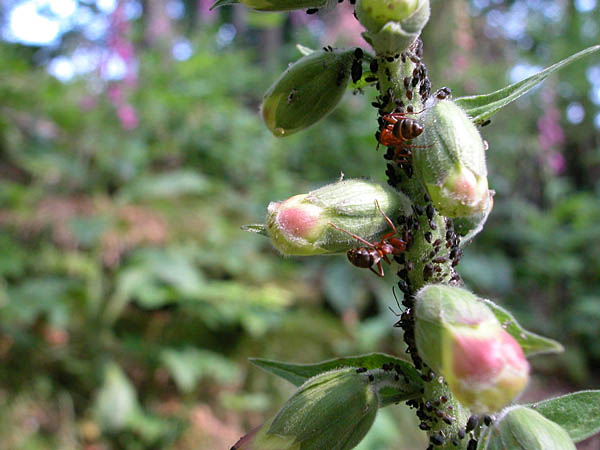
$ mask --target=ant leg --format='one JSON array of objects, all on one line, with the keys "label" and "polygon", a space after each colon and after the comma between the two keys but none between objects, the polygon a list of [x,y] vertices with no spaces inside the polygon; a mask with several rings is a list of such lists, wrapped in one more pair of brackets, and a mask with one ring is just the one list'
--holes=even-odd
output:
[{"label": "ant leg", "polygon": [[375,245],[356,235],[333,224],[334,223],[329,222],[329,225],[338,230],[345,233],[363,243],[371,247],[375,247]]},{"label": "ant leg", "polygon": [[392,113],[382,117],[384,120],[391,124],[395,124],[398,122],[398,118],[397,117],[401,118],[405,118],[404,113]]},{"label": "ant leg", "polygon": [[413,154],[406,148],[407,144],[402,145],[404,146],[398,146],[394,148],[394,155],[393,160],[397,162],[409,162],[409,157]]},{"label": "ant leg", "polygon": [[393,255],[396,255],[400,254],[405,251],[406,247],[406,243],[403,239],[395,238],[388,238],[388,243],[393,247],[392,252]]},{"label": "ant leg", "polygon": [[[396,295],[395,291],[395,287],[393,285],[392,290],[392,292],[395,299],[396,304],[400,311],[407,308],[403,308],[400,303]],[[393,314],[397,317],[401,317],[402,314],[395,311],[394,310],[391,306],[388,305],[388,307]]]},{"label": "ant leg", "polygon": [[[395,292],[395,286],[392,287],[392,292],[396,303],[398,308],[401,309],[403,309],[402,308]],[[393,313],[397,316],[399,316],[402,314]]]},{"label": "ant leg", "polygon": [[370,270],[378,276],[381,277],[382,275],[376,271],[371,267],[369,267],[369,271]]},{"label": "ant leg", "polygon": [[432,147],[433,144],[425,145],[419,145],[405,144],[403,145],[407,148],[416,148],[420,149],[424,148],[428,148]]},{"label": "ant leg", "polygon": [[[390,237],[397,233],[396,227],[395,226],[389,217],[384,213],[379,204],[377,200],[375,200],[375,203],[378,210],[383,216],[391,228],[392,228],[393,232],[389,237]],[[383,238],[386,239],[388,238]]]},{"label": "ant leg", "polygon": [[379,270],[378,276],[382,277],[383,279],[384,275],[383,267],[380,260],[378,263],[377,261],[377,266]]},{"label": "ant leg", "polygon": [[401,114],[410,114],[415,115],[420,114],[426,111],[428,109],[426,108],[425,108],[420,111],[416,112],[408,112],[408,111],[404,113]]}]

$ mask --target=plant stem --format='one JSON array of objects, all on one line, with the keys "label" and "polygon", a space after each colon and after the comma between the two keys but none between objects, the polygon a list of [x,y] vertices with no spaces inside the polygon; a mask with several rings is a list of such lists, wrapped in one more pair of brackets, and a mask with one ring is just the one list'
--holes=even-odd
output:
[{"label": "plant stem", "polygon": [[[454,232],[452,220],[442,216],[436,212],[422,184],[414,173],[410,159],[393,158],[398,148],[389,147],[385,157],[388,161],[386,173],[390,185],[408,195],[414,204],[412,215],[396,218],[400,232],[409,245],[406,252],[395,259],[401,266],[398,286],[404,294],[402,304],[407,308],[396,325],[404,329],[404,339],[407,345],[407,351],[426,382],[422,398],[406,402],[409,406],[414,407],[421,422],[421,428],[427,430],[431,443],[440,449],[466,449],[470,436],[459,439],[459,429],[465,426],[469,413],[455,400],[442,377],[435,375],[417,355],[414,333],[414,317],[412,313],[415,293],[428,283],[460,284],[460,279],[453,266],[459,261],[457,255],[459,239]],[[418,39],[401,55],[378,55],[378,100],[380,117],[394,111],[406,113],[406,117],[417,118],[429,96],[430,85],[425,66],[419,61],[422,54],[422,43]],[[402,153],[428,150],[402,145]]]}]

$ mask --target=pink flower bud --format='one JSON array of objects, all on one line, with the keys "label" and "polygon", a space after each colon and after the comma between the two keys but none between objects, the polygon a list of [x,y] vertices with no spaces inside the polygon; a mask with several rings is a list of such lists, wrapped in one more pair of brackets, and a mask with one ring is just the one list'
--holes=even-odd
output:
[{"label": "pink flower bud", "polygon": [[475,412],[498,411],[520,393],[527,383],[529,375],[529,365],[518,342],[503,329],[493,326],[489,331],[473,330],[459,327],[455,328],[451,334],[448,346],[451,350],[447,352],[443,370],[450,388],[459,401],[468,406]]},{"label": "pink flower bud", "polygon": [[489,205],[489,196],[485,155],[486,144],[468,115],[449,99],[436,102],[423,113],[423,124],[424,132],[414,141],[423,148],[414,152],[414,163],[415,171],[424,184],[436,208],[444,215],[454,218],[471,216],[484,212]]},{"label": "pink flower bud", "polygon": [[383,234],[389,232],[389,226],[377,206],[387,215],[393,217],[399,214],[406,214],[410,212],[410,202],[405,195],[373,182],[362,180],[343,180],[305,194],[300,194],[280,202],[273,202],[269,205],[266,220],[266,230],[274,246],[284,255],[310,255],[340,253],[357,246],[359,242],[332,225],[370,241],[376,240]]},{"label": "pink flower bud", "polygon": [[442,285],[429,285],[417,293],[415,332],[417,347],[420,356],[432,369],[444,376],[451,390],[458,400],[474,412],[494,412],[511,402],[524,388],[529,378],[529,365],[518,342],[504,330],[494,314],[485,303],[464,289]]}]

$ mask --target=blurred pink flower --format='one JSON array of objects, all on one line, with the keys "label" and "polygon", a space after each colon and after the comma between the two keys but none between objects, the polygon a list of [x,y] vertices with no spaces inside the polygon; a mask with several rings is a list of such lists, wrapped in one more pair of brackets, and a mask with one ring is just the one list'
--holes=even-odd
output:
[{"label": "blurred pink flower", "polygon": [[112,103],[117,105],[122,103],[123,99],[123,91],[120,85],[118,84],[110,84],[107,90],[107,94],[109,98],[109,99]]},{"label": "blurred pink flower", "polygon": [[542,149],[547,150],[556,146],[562,145],[564,141],[564,133],[560,123],[560,113],[554,106],[546,109],[544,115],[538,119],[539,140],[539,144]]},{"label": "blurred pink flower", "polygon": [[134,130],[138,126],[139,122],[137,114],[135,109],[131,105],[128,104],[120,106],[117,110],[117,114],[121,123],[122,128],[128,131]]},{"label": "blurred pink flower", "polygon": [[537,124],[539,133],[538,138],[539,144],[542,154],[542,159],[552,172],[557,175],[563,172],[566,167],[566,162],[564,156],[557,149],[564,143],[565,137],[563,129],[560,123],[560,113],[554,105],[546,106],[544,115],[539,118]]},{"label": "blurred pink flower", "polygon": [[97,104],[97,97],[96,97],[92,95],[86,95],[81,99],[80,104],[80,108],[84,111],[91,111]]},{"label": "blurred pink flower", "polygon": [[547,155],[546,160],[547,163],[553,172],[557,175],[563,173],[566,168],[566,160],[562,153],[558,152],[552,152]]},{"label": "blurred pink flower", "polygon": [[213,23],[217,16],[217,10],[210,10],[210,8],[214,2],[213,0],[198,0],[197,5],[197,10],[199,15],[201,19],[204,23]]},{"label": "blurred pink flower", "polygon": [[328,14],[326,31],[320,40],[324,43],[334,43],[340,45],[368,47],[366,41],[362,38],[361,33],[365,31],[363,27],[353,16],[354,7],[348,3],[343,3],[336,6],[335,10]]},{"label": "blurred pink flower", "polygon": [[470,60],[464,55],[460,54],[453,57],[452,62],[452,67],[457,73],[461,73],[467,70],[468,67],[470,63]]}]

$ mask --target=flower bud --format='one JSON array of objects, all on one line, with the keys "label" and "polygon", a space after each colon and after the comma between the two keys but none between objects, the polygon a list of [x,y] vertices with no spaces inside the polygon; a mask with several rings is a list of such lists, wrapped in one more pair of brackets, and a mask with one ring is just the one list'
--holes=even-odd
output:
[{"label": "flower bud", "polygon": [[567,431],[556,423],[546,418],[531,408],[520,406],[507,409],[495,422],[493,426],[488,432],[490,437],[486,450],[502,450],[506,449],[517,450],[575,450],[575,446]]},{"label": "flower bud", "polygon": [[356,7],[356,15],[360,23],[368,30],[376,33],[387,23],[391,21],[396,22],[400,22],[406,19],[413,14],[419,5],[419,0],[357,0]]},{"label": "flower bud", "polygon": [[232,4],[240,3],[249,8],[259,11],[287,11],[299,9],[315,8],[319,8],[326,5],[327,0],[218,0],[211,6],[211,10],[217,7]]},{"label": "flower bud", "polygon": [[460,402],[476,413],[497,411],[515,398],[526,385],[529,375],[529,365],[518,342],[504,330],[493,313],[485,303],[464,289],[442,285],[429,285],[418,292],[415,310],[415,333],[417,348],[420,356],[431,368],[444,376],[452,392]]},{"label": "flower bud", "polygon": [[328,185],[311,192],[294,196],[282,202],[272,202],[269,206],[266,220],[268,233],[275,247],[285,255],[311,255],[343,252],[357,246],[358,242],[347,234],[331,226],[332,224],[369,241],[375,240],[390,229],[385,219],[376,206],[376,201],[387,216],[394,217],[401,213],[406,215],[410,210],[410,200],[403,194],[373,182],[355,179],[342,181]]},{"label": "flower bud", "polygon": [[489,196],[485,155],[485,144],[477,129],[465,112],[450,100],[442,100],[427,108],[423,115],[424,133],[414,141],[420,146],[414,153],[413,159],[416,172],[424,184],[435,206],[442,214],[453,218],[471,216],[482,213],[489,205]]},{"label": "flower bud", "polygon": [[273,84],[265,94],[261,108],[262,117],[269,130],[277,137],[288,136],[312,125],[327,115],[337,106],[345,91],[350,75],[350,70],[354,56],[354,50],[341,51],[337,50],[320,50],[303,57],[287,69]]},{"label": "flower bud", "polygon": [[455,218],[453,222],[455,230],[461,237],[461,246],[463,246],[471,240],[476,235],[481,231],[488,218],[490,213],[493,208],[495,191],[491,190],[488,190],[488,200],[483,210],[472,215],[468,216]]},{"label": "flower bud", "polygon": [[236,450],[314,450],[331,449],[348,450],[354,448],[363,438],[369,430],[376,416],[379,405],[378,396],[366,373],[357,373],[356,368],[346,368],[320,374],[306,381],[286,403],[276,416],[258,429],[245,436],[232,447]]},{"label": "flower bud", "polygon": [[430,11],[429,0],[357,0],[355,11],[357,18],[367,31],[364,35],[365,39],[373,45],[380,54],[387,53],[392,54],[404,51],[420,34],[429,19]]}]

